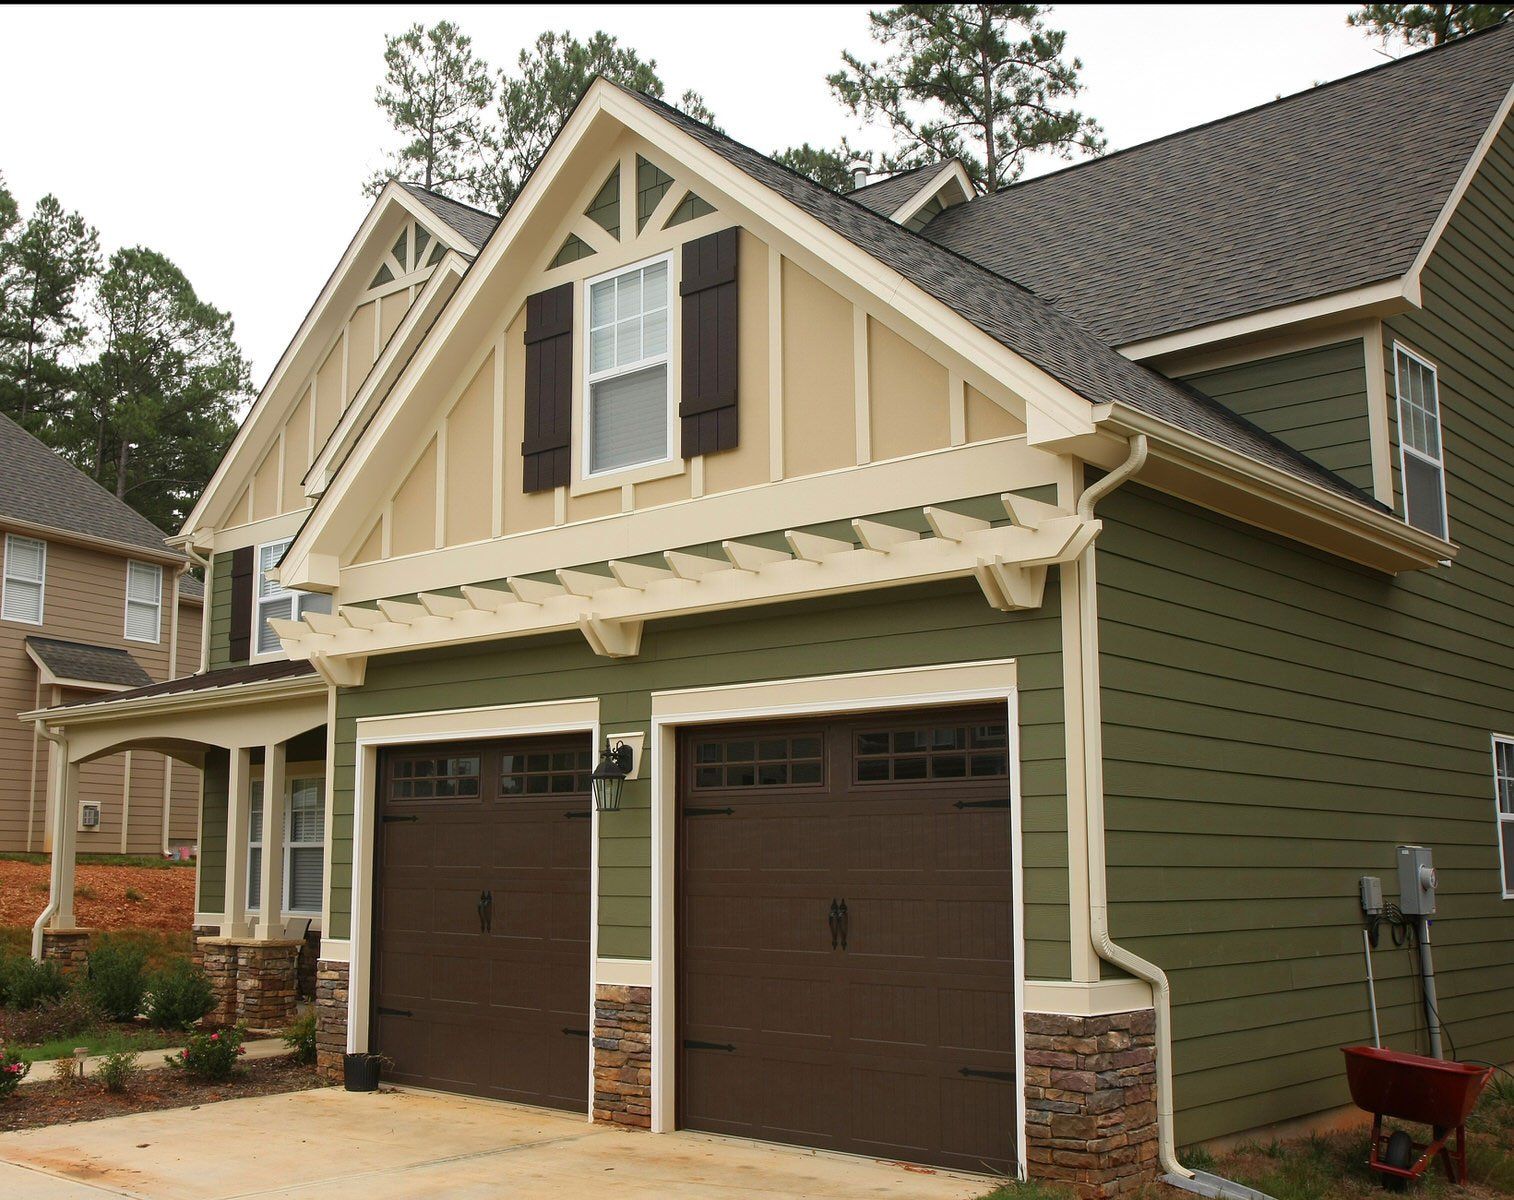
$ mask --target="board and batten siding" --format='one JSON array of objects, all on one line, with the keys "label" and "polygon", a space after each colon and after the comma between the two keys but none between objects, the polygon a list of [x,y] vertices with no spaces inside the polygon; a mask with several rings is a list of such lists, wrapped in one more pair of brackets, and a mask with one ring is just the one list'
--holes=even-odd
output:
[{"label": "board and batten siding", "polygon": [[208,666],[211,670],[244,665],[246,660],[232,658],[230,650],[232,598],[232,553],[226,552],[212,556],[211,585],[207,599],[208,619],[210,623],[208,650]]},{"label": "board and batten siding", "polygon": [[1364,346],[1359,338],[1186,376],[1183,381],[1364,490],[1372,490],[1372,468]]},{"label": "board and batten siding", "polygon": [[[1049,581],[1042,609],[1013,615],[990,610],[974,582],[951,583],[648,624],[637,658],[613,661],[593,655],[580,635],[556,636],[373,659],[363,688],[339,692],[334,771],[334,835],[330,906],[333,936],[350,934],[355,721],[361,717],[597,696],[605,728],[650,728],[652,691],[1004,657],[1018,658],[1020,687],[1027,972],[1031,977],[1066,978],[1068,968],[1067,847],[1059,621],[1056,584]],[[651,850],[650,779],[627,783],[620,811],[600,817],[599,951],[602,956],[647,959],[651,948]]]}]

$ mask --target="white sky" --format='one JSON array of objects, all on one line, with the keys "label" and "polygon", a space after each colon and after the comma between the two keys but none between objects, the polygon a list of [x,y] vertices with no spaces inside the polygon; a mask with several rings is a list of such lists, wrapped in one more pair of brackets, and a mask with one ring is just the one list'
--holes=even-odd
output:
[{"label": "white sky", "polygon": [[[703,94],[727,133],[766,152],[801,142],[829,145],[857,130],[824,85],[843,48],[867,54],[865,6],[759,7],[542,5],[457,7],[356,5],[342,8],[5,7],[0,17],[0,170],[24,208],[49,190],[99,228],[105,250],[140,242],[167,254],[184,270],[202,297],[231,312],[261,386],[367,209],[361,183],[380,163],[390,138],[372,97],[382,73],[383,36],[416,21],[457,20],[492,66],[508,65],[545,28],[567,28],[582,37],[601,27],[655,60],[672,97],[691,86]],[[1084,61],[1082,107],[1105,125],[1111,148],[1120,148],[1383,62],[1377,43],[1345,25],[1346,5],[1069,5],[1054,8],[1051,23],[1068,31],[1068,50]],[[854,138],[854,144],[883,145],[879,137]]]}]

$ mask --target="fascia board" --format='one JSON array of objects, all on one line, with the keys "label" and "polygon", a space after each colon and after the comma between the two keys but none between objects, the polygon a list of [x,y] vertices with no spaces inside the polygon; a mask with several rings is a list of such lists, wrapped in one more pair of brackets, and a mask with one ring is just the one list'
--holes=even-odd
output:
[{"label": "fascia board", "polygon": [[950,182],[955,180],[961,189],[963,201],[969,199],[974,195],[974,189],[970,178],[959,160],[953,158],[923,186],[890,215],[890,219],[899,224],[905,224]]},{"label": "fascia board", "polygon": [[327,686],[317,673],[271,683],[253,682],[133,699],[110,699],[79,704],[32,710],[18,715],[18,720],[29,721],[42,720],[53,728],[148,715],[166,715],[193,710],[205,706],[239,705],[322,694]]},{"label": "fascia board", "polygon": [[182,566],[186,565],[186,557],[179,551],[169,546],[167,538],[162,549],[97,536],[6,516],[0,518],[0,530],[17,533],[51,542],[67,544],[108,553],[116,557],[151,561],[165,565]]}]

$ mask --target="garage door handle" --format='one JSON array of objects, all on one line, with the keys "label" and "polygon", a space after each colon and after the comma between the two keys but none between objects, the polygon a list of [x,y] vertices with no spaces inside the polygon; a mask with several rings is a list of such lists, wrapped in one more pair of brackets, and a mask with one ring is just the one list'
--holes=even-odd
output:
[{"label": "garage door handle", "polygon": [[840,919],[840,946],[843,951],[847,950],[849,923],[849,916],[848,907],[844,899],[840,903],[839,913]]},{"label": "garage door handle", "polygon": [[489,933],[492,928],[492,891],[481,891],[477,907],[480,924],[480,933]]},{"label": "garage door handle", "polygon": [[733,1052],[736,1048],[734,1044],[724,1043],[717,1043],[685,1039],[682,1044],[685,1049],[704,1050],[714,1050],[726,1052]]},{"label": "garage door handle", "polygon": [[1017,1078],[1014,1072],[979,1069],[963,1067],[958,1071],[962,1077],[982,1078],[1003,1081],[1014,1082]]},{"label": "garage door handle", "polygon": [[838,949],[840,934],[840,922],[841,918],[839,902],[833,898],[828,915],[828,925],[831,936],[833,950]]}]

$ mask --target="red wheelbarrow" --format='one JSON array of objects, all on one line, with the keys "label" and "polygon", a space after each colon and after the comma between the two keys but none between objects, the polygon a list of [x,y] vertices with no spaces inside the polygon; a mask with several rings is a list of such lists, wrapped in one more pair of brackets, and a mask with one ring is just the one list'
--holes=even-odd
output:
[{"label": "red wheelbarrow", "polygon": [[[1369,1166],[1384,1176],[1386,1184],[1402,1188],[1407,1180],[1420,1177],[1438,1156],[1453,1184],[1467,1182],[1465,1123],[1493,1069],[1364,1046],[1344,1047],[1348,1084],[1355,1105],[1374,1115]],[[1382,1128],[1385,1116],[1430,1126],[1434,1134],[1430,1143],[1418,1143],[1402,1129],[1384,1138]],[[1454,1131],[1455,1148],[1447,1144]]]}]

